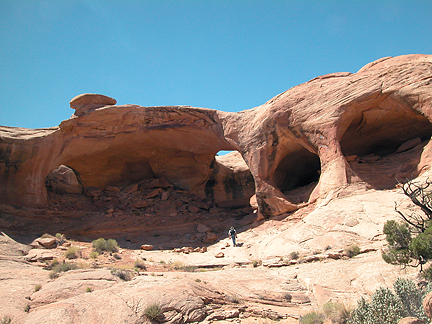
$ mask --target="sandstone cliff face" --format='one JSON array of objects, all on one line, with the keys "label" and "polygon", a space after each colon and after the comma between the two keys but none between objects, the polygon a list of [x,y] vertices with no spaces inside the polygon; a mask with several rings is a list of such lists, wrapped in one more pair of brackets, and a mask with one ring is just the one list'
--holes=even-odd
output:
[{"label": "sandstone cliff face", "polygon": [[[215,154],[220,150],[238,150],[247,165],[254,182],[254,191],[260,217],[267,217],[293,211],[344,186],[358,182],[376,188],[378,183],[361,175],[364,168],[384,156],[396,152],[403,143],[419,138],[424,148],[414,160],[407,161],[397,169],[386,173],[388,178],[378,182],[390,187],[395,185],[394,178],[419,173],[430,166],[430,147],[427,143],[432,135],[432,55],[408,55],[392,58],[385,58],[368,64],[355,74],[339,73],[322,76],[288,90],[260,106],[243,112],[229,113],[202,108],[184,107],[143,107],[134,105],[114,106],[115,100],[104,96],[95,98],[90,95],[76,97],[70,104],[78,111],[68,120],[64,121],[57,127],[33,130],[8,127],[0,127],[0,202],[18,205],[47,204],[45,177],[60,165],[66,165],[74,170],[83,186],[94,186],[103,189],[108,186],[126,186],[144,179],[165,178],[174,186],[191,192],[203,198],[209,195],[223,205],[243,203],[252,195],[248,172],[242,176],[235,168],[215,168],[218,164]],[[237,182],[237,194],[230,193],[232,182],[224,186],[218,176]],[[292,194],[303,188],[302,194]]]}]

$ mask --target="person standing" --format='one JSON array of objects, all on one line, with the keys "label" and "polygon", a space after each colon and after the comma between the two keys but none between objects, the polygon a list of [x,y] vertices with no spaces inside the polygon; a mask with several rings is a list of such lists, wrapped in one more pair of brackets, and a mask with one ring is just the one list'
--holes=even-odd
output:
[{"label": "person standing", "polygon": [[228,232],[228,234],[231,238],[233,242],[233,246],[236,246],[236,240],[237,236],[235,228],[232,226]]}]

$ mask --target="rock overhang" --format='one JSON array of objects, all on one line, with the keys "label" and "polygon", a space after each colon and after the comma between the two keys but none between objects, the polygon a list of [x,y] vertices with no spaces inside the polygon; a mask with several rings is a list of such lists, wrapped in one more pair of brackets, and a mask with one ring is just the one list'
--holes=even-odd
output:
[{"label": "rock overhang", "polygon": [[[86,110],[61,123],[58,129],[52,129],[48,132],[26,131],[26,136],[32,140],[32,148],[18,138],[25,138],[20,129],[2,128],[1,151],[14,153],[2,155],[1,180],[12,187],[2,186],[2,202],[16,201],[20,204],[34,204],[47,202],[43,184],[47,174],[63,163],[77,172],[84,185],[124,185],[148,177],[165,177],[179,187],[205,197],[215,176],[215,154],[220,150],[238,150],[250,170],[249,180],[243,182],[249,187],[244,192],[245,197],[238,197],[238,187],[235,196],[245,201],[249,199],[252,178],[259,214],[266,217],[292,211],[327,194],[333,190],[362,180],[350,166],[347,156],[375,154],[381,156],[394,153],[403,142],[416,138],[427,142],[432,134],[431,120],[432,116],[432,60],[430,55],[410,55],[393,58],[386,58],[370,63],[356,73],[336,73],[319,77],[290,89],[256,108],[236,113],[227,113],[209,109],[185,106],[167,107],[143,107],[135,105],[115,106],[115,99],[100,95],[87,94],[73,99],[75,107]],[[294,199],[290,193],[304,186],[315,186],[307,193]],[[15,171],[5,166],[14,161],[20,161],[20,167]],[[234,176],[229,176],[225,182],[228,190],[230,181],[240,181]]]}]

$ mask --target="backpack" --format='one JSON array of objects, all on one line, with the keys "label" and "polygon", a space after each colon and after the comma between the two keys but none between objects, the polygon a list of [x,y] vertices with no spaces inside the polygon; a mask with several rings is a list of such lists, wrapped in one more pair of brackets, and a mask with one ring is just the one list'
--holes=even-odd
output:
[{"label": "backpack", "polygon": [[236,233],[235,229],[230,229],[228,233],[231,237],[232,236],[236,234]]}]

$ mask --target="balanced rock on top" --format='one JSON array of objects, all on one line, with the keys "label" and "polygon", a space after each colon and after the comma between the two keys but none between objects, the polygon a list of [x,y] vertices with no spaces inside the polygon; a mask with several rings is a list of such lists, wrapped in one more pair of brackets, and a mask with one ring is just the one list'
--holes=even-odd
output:
[{"label": "balanced rock on top", "polygon": [[110,97],[104,95],[98,94],[82,94],[73,98],[70,102],[70,107],[76,110],[75,113],[76,116],[80,116],[84,115],[90,111],[90,110],[106,106],[114,105],[118,102],[116,100]]}]

